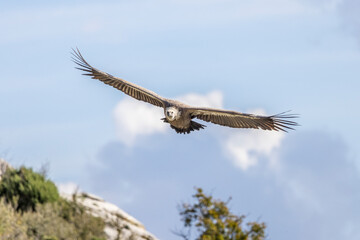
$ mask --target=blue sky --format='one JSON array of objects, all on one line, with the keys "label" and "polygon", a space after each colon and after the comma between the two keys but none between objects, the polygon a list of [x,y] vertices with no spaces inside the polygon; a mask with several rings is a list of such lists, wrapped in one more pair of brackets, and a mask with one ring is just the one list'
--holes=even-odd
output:
[{"label": "blue sky", "polygon": [[[357,13],[360,3],[355,0],[266,0],[244,1],[133,0],[129,1],[63,1],[59,3],[44,1],[0,2],[0,26],[2,30],[0,41],[1,86],[0,91],[0,155],[14,165],[24,164],[38,169],[47,162],[50,168],[49,175],[58,184],[64,186],[78,185],[83,190],[94,193],[119,206],[144,223],[147,229],[162,239],[179,239],[170,231],[181,226],[176,206],[183,201],[189,201],[196,185],[218,198],[226,199],[232,195],[231,208],[235,213],[246,214],[250,220],[262,220],[268,224],[268,239],[359,239],[360,209],[360,150],[357,127],[360,114],[357,105],[360,100],[360,19]],[[146,104],[134,101],[115,89],[81,75],[69,58],[72,47],[78,47],[89,62],[100,69],[148,88],[165,97],[180,99],[187,102],[247,112],[273,114],[288,110],[301,114],[299,121],[302,126],[288,134],[230,129],[208,124],[206,129],[186,136],[178,135],[161,121],[161,110]]]}]

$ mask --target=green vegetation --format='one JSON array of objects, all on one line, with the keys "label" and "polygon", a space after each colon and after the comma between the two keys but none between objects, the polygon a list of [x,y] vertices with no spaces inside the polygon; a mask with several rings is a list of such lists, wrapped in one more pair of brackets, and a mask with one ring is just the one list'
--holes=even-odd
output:
[{"label": "green vegetation", "polygon": [[104,240],[105,236],[103,231],[105,224],[102,219],[94,217],[85,211],[84,207],[73,201],[68,201],[62,200],[56,203],[49,203],[38,206],[36,212],[32,212],[30,211],[23,214],[23,221],[25,222],[27,229],[27,236],[33,239],[46,239],[50,240],[65,239],[73,239],[90,240],[99,239]]},{"label": "green vegetation", "polygon": [[56,187],[54,183],[49,180],[45,179],[45,176],[41,174],[35,172],[30,168],[22,167],[18,169],[8,169],[2,177],[0,184],[0,197],[4,197],[5,201],[10,204],[18,211],[24,212],[30,209],[35,211],[37,204],[43,204],[49,202],[54,202],[59,199],[59,195]]},{"label": "green vegetation", "polygon": [[[21,167],[18,169],[9,169],[1,176],[0,185],[0,240],[7,240],[17,239],[22,240],[63,240],[67,239],[74,240],[106,240],[104,231],[105,223],[103,219],[92,216],[88,209],[77,202],[78,197],[74,195],[72,200],[66,200],[60,197],[57,189],[54,183],[45,177],[45,174],[35,172],[30,168]],[[265,229],[266,227],[264,223],[252,222],[244,223],[245,215],[238,216],[230,212],[227,205],[229,201],[225,202],[215,199],[210,195],[204,194],[202,188],[196,188],[196,193],[192,196],[196,199],[194,204],[182,204],[179,210],[184,224],[184,231],[175,233],[186,240],[190,240],[191,234],[194,234],[196,240],[263,240],[265,237]],[[118,239],[124,227],[115,220],[114,225],[118,231]]]},{"label": "green vegetation", "polygon": [[195,240],[263,240],[265,237],[265,229],[266,227],[264,223],[250,222],[246,224],[247,228],[244,227],[243,221],[245,216],[239,216],[232,214],[227,206],[228,202],[224,202],[220,200],[215,200],[212,196],[204,195],[202,188],[197,188],[196,192],[193,196],[197,201],[193,204],[183,204],[180,208],[180,214],[186,230],[185,232],[175,233],[187,240],[189,240],[191,233],[195,233],[193,227],[195,227],[197,236]]},{"label": "green vegetation", "polygon": [[77,202],[75,197],[70,201],[63,199],[59,196],[57,188],[53,182],[45,178],[44,174],[39,174],[28,168],[22,167],[18,169],[8,169],[2,177],[0,184],[0,239],[5,240],[15,239],[24,240],[61,240],[66,239],[89,240],[105,240],[105,235],[104,231],[105,223],[102,219],[92,216],[82,205]]},{"label": "green vegetation", "polygon": [[86,240],[86,239],[97,240],[101,240],[105,239],[104,229],[105,225],[104,220],[98,217],[93,216],[87,212],[84,206],[78,203],[74,195],[72,201],[61,200],[60,204],[61,210],[59,213],[60,216],[69,223],[70,223],[74,226],[76,230],[76,234],[72,236],[77,236],[77,239],[81,239]]},{"label": "green vegetation", "polygon": [[21,240],[28,239],[26,234],[26,230],[27,230],[26,226],[23,222],[20,215],[10,206],[6,204],[1,199],[0,204],[0,239],[17,239]]}]

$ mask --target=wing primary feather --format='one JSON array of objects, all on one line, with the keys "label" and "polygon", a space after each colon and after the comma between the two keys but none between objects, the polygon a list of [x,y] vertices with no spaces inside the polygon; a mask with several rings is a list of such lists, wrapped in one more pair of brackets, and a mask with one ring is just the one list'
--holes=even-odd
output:
[{"label": "wing primary feather", "polygon": [[113,87],[138,100],[144,101],[152,104],[159,107],[163,107],[168,104],[166,99],[161,97],[155,93],[130,82],[128,82],[120,78],[117,78],[105,72],[103,72],[91,66],[84,58],[78,48],[73,48],[71,54],[71,58],[73,62],[77,65],[76,69],[83,71],[83,75],[89,76],[94,79],[100,80],[104,83]]},{"label": "wing primary feather", "polygon": [[191,111],[192,111],[191,116],[193,118],[195,117],[202,120],[225,126],[236,128],[248,128],[268,130],[285,131],[290,130],[294,130],[293,126],[294,127],[300,125],[290,119],[298,118],[298,115],[294,114],[287,114],[289,111],[274,115],[270,116],[260,116],[251,114],[247,114],[238,112],[225,110],[208,108],[192,108]]},{"label": "wing primary feather", "polygon": [[[296,122],[291,120],[300,116],[297,114],[288,114],[289,110],[284,112],[270,116],[260,116],[232,111],[228,111],[219,109],[203,108],[191,108],[191,118],[195,118],[221,125],[237,128],[250,128],[281,131],[287,132],[287,130],[295,130],[292,128],[300,125]],[[79,66],[74,68],[86,72],[82,74],[94,78],[92,79],[97,79],[115,88],[136,99],[147,102],[160,107],[164,107],[169,104],[166,99],[162,98],[153,92],[119,78],[114,77],[107,73],[98,70],[90,65],[84,58],[78,48],[75,48],[71,53],[72,57],[71,58],[74,63]]]}]

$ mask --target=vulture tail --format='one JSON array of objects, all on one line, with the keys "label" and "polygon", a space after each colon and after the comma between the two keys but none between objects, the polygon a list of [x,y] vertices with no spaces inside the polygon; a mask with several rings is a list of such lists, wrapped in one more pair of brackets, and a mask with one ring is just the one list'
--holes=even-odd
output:
[{"label": "vulture tail", "polygon": [[[194,121],[190,121],[190,126],[187,128],[177,128],[175,127],[170,124],[170,127],[176,131],[178,133],[188,134],[192,131],[203,129],[205,129],[203,128],[207,126],[201,124]],[[162,118],[161,120],[165,121],[163,122],[169,123],[166,118]]]}]

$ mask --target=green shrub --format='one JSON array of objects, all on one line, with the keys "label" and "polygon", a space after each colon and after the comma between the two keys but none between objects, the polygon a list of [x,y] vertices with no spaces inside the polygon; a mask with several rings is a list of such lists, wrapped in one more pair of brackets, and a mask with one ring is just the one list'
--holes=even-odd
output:
[{"label": "green shrub", "polygon": [[249,222],[245,225],[243,221],[245,217],[244,215],[239,216],[231,213],[227,206],[228,202],[224,202],[220,200],[213,199],[212,196],[204,194],[202,188],[196,188],[196,192],[193,196],[196,200],[194,204],[184,204],[179,208],[186,231],[175,233],[186,240],[190,239],[190,235],[194,226],[198,235],[195,239],[198,240],[261,240],[265,239],[265,230],[266,226],[265,223]]},{"label": "green shrub", "polygon": [[26,233],[26,224],[23,222],[20,214],[14,211],[14,210],[10,205],[6,204],[1,199],[0,204],[0,239],[3,240],[10,240],[14,239],[23,240],[28,240]]},{"label": "green shrub", "polygon": [[70,223],[61,217],[62,207],[57,203],[48,203],[37,206],[36,212],[30,211],[22,213],[22,221],[26,224],[27,228],[27,236],[32,239],[47,240],[70,239],[77,239],[73,238],[76,234],[76,230],[74,224]]},{"label": "green shrub", "polygon": [[54,183],[44,177],[44,175],[35,172],[30,168],[21,167],[18,169],[8,169],[2,177],[0,184],[0,197],[4,197],[5,201],[10,204],[18,211],[25,212],[23,211],[31,210],[35,211],[38,203],[42,204],[48,202],[54,202],[59,199],[59,195],[56,187]]},{"label": "green shrub", "polygon": [[21,218],[26,227],[26,234],[30,239],[39,240],[63,240],[67,239],[86,240],[105,240],[105,235],[104,230],[105,224],[103,220],[93,216],[85,211],[84,207],[73,200],[71,201],[61,199],[54,203],[39,204],[36,208],[35,212],[32,211],[24,212]]},{"label": "green shrub", "polygon": [[4,198],[0,200],[0,240],[10,240],[14,239],[25,240],[63,240],[67,239],[86,240],[106,240],[104,232],[105,224],[103,219],[91,215],[82,205],[77,202],[75,197],[70,201],[60,198],[55,184],[46,178],[44,174],[35,173],[31,168],[22,167],[18,169],[7,169],[0,182],[0,197]]},{"label": "green shrub", "polygon": [[76,239],[87,240],[93,240],[95,239],[100,240],[105,239],[105,234],[104,232],[105,224],[104,220],[98,217],[93,216],[87,212],[84,206],[78,203],[74,195],[72,201],[62,200],[58,202],[61,206],[61,211],[60,216],[75,227],[78,238]]},{"label": "green shrub", "polygon": [[43,236],[41,240],[58,240],[58,238],[51,236],[44,236],[44,238]]}]

